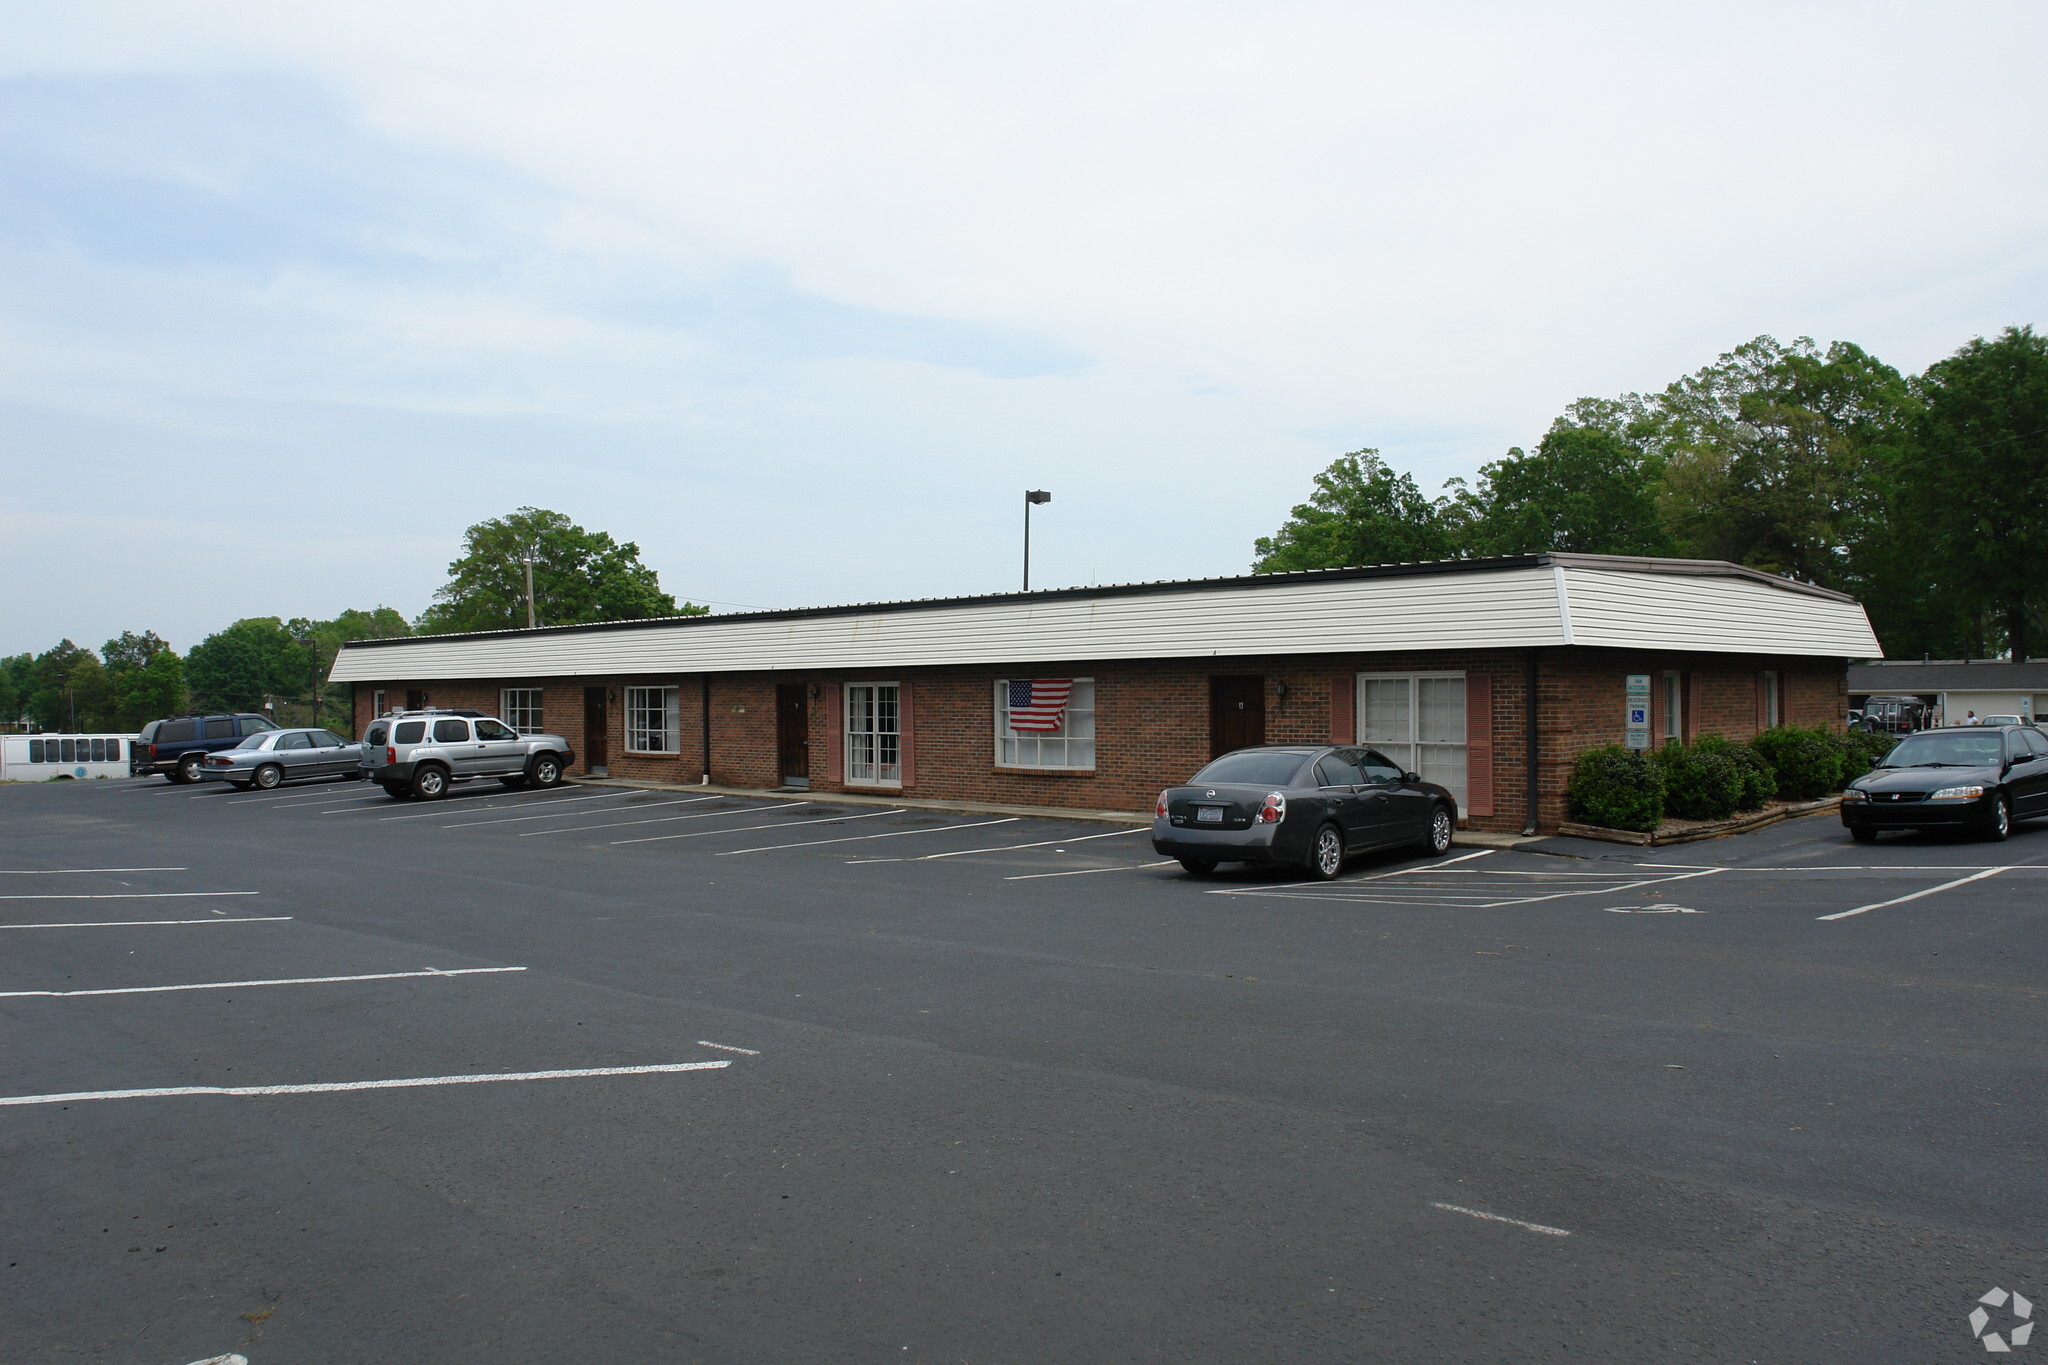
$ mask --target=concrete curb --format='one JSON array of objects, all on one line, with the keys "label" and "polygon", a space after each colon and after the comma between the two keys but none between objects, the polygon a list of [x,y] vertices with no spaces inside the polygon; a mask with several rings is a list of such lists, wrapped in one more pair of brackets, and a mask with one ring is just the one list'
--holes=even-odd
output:
[{"label": "concrete curb", "polygon": [[1729,836],[1765,827],[1784,820],[1839,809],[1841,797],[1833,796],[1778,807],[1758,813],[1698,825],[1665,833],[1625,831],[1567,822],[1558,827],[1558,835],[1640,846],[1662,847]]},{"label": "concrete curb", "polygon": [[[833,803],[968,814],[985,814],[1146,827],[1153,823],[1150,815],[1092,809],[1011,805],[979,802],[897,798],[859,793],[806,793],[802,791],[740,788],[716,784],[677,783],[651,779],[572,777],[577,785],[618,787],[665,791],[680,791],[768,800],[809,799]],[[1459,831],[1454,836],[1454,845],[1505,850],[1541,840],[1514,835],[1480,831]]]}]

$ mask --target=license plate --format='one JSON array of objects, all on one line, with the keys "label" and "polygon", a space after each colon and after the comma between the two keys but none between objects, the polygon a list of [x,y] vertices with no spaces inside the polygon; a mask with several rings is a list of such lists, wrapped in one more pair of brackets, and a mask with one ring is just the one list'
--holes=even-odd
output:
[{"label": "license plate", "polygon": [[1224,816],[1223,808],[1207,807],[1199,807],[1197,811],[1197,822],[1221,823]]}]

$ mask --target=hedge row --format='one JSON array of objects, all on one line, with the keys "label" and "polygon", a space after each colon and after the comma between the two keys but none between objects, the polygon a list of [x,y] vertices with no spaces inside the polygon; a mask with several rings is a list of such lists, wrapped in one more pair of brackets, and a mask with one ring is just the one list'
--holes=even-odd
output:
[{"label": "hedge row", "polygon": [[1566,795],[1572,820],[1603,827],[1644,832],[1654,831],[1665,817],[1706,820],[1724,819],[1740,811],[1759,809],[1775,796],[1804,801],[1841,789],[1848,781],[1870,770],[1896,740],[1864,732],[1833,733],[1825,729],[1782,726],[1761,733],[1746,745],[1715,734],[1702,735],[1689,744],[1674,742],[1649,752],[1611,746],[1582,753]]}]

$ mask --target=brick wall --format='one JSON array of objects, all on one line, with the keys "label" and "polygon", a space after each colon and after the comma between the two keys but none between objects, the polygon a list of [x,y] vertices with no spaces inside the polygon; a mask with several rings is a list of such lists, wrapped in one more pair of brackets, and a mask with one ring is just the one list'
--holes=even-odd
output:
[{"label": "brick wall", "polygon": [[[831,700],[848,681],[908,683],[912,720],[910,780],[898,790],[912,797],[1145,811],[1160,788],[1183,781],[1210,758],[1210,678],[1215,675],[1263,675],[1267,742],[1329,742],[1349,712],[1351,680],[1359,672],[1453,672],[1491,675],[1493,813],[1463,812],[1468,827],[1518,832],[1527,820],[1525,650],[1043,663],[1028,667],[977,667],[716,675],[710,684],[711,780],[756,789],[779,784],[776,684],[805,684],[812,790],[875,790],[833,779],[831,758],[843,741],[833,728]],[[1759,729],[1763,670],[1781,673],[1784,719],[1793,724],[1842,727],[1846,702],[1846,668],[1826,660],[1555,647],[1539,651],[1539,828],[1552,828],[1564,815],[1564,790],[1581,751],[1622,741],[1626,675],[1681,673],[1686,736],[1713,730],[1741,740]],[[542,687],[544,728],[565,737],[577,753],[573,774],[588,771],[591,745],[584,729],[585,688],[604,688],[609,774],[692,783],[704,772],[702,678],[642,675],[611,678],[529,679],[469,683],[393,681],[356,685],[356,734],[368,724],[371,691],[381,687],[390,705],[401,704],[409,688],[424,691],[429,705],[499,712],[501,686]],[[993,685],[1010,676],[1094,678],[1098,759],[1092,771],[1034,771],[997,765]],[[625,688],[644,685],[678,687],[679,735],[675,754],[631,754],[625,751]]]}]

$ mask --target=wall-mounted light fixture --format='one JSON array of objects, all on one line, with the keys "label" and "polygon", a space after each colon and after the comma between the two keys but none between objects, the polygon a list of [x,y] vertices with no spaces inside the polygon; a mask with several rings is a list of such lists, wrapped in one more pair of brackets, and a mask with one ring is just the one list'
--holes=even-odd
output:
[{"label": "wall-mounted light fixture", "polygon": [[1289,696],[1291,690],[1289,684],[1284,680],[1277,682],[1276,691],[1277,697],[1283,701]]},{"label": "wall-mounted light fixture", "polygon": [[813,684],[810,691],[811,698],[814,700],[820,699],[822,695],[822,690],[819,685]]}]

